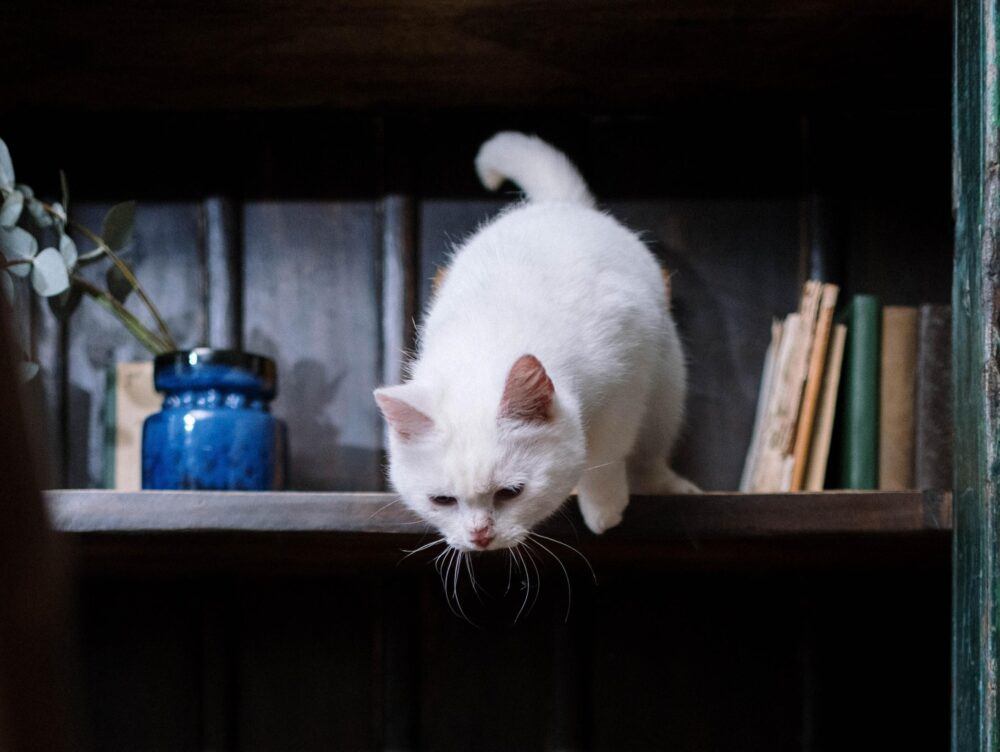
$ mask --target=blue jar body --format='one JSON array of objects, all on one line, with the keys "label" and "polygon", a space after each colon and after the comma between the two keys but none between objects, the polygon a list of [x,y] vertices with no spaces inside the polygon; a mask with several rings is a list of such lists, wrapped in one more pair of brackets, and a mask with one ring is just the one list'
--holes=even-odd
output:
[{"label": "blue jar body", "polygon": [[158,362],[155,377],[156,390],[166,394],[161,411],[147,418],[144,424],[142,458],[142,483],[144,489],[261,490],[283,489],[286,439],[284,424],[268,412],[268,403],[273,394],[258,376],[233,366],[196,363],[182,367],[161,368]]}]

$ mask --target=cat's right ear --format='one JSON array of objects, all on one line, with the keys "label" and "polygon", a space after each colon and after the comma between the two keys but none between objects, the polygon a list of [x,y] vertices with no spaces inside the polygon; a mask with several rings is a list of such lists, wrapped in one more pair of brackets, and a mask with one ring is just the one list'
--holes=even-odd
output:
[{"label": "cat's right ear", "polygon": [[419,396],[416,389],[411,384],[402,384],[396,386],[384,387],[374,390],[374,397],[386,421],[399,438],[404,441],[411,441],[427,434],[435,427],[432,419],[413,404]]}]

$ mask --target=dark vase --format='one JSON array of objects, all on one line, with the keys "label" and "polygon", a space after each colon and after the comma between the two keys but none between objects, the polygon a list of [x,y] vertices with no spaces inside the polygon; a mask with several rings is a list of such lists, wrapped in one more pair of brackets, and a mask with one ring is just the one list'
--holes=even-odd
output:
[{"label": "dark vase", "polygon": [[286,434],[284,424],[269,413],[269,404],[276,394],[276,367],[271,359],[243,352],[198,348],[158,356],[154,363],[154,384],[157,391],[165,395],[161,411],[148,417],[144,423],[142,454],[142,484],[145,489],[260,490],[280,489],[284,486]]}]

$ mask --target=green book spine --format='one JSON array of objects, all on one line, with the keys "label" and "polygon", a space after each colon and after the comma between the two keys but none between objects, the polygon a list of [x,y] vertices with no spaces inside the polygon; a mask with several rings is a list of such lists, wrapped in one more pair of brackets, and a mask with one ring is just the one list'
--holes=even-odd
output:
[{"label": "green book spine", "polygon": [[876,489],[878,482],[880,321],[881,308],[876,297],[867,295],[857,295],[850,301],[843,318],[848,327],[841,401],[841,462],[840,485],[846,489]]}]

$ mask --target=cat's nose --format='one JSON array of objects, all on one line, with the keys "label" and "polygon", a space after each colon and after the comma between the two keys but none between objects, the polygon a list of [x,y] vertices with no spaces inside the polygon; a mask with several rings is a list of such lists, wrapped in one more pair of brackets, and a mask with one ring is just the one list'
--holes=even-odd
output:
[{"label": "cat's nose", "polygon": [[491,527],[485,526],[470,531],[470,540],[477,546],[484,549],[487,548],[494,538]]}]

